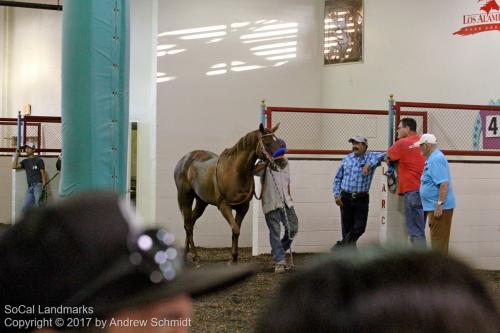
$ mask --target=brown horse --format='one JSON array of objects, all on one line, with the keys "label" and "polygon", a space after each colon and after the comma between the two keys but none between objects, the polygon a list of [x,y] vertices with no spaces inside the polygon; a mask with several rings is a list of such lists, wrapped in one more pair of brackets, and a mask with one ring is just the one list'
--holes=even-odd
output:
[{"label": "brown horse", "polygon": [[[232,148],[226,149],[219,156],[209,151],[199,150],[192,151],[180,159],[176,166],[174,176],[178,194],[178,203],[184,219],[184,226],[186,234],[185,251],[186,256],[191,249],[194,255],[193,262],[199,262],[193,238],[193,231],[196,221],[203,213],[208,204],[216,206],[227,221],[232,230],[232,259],[235,263],[238,258],[238,240],[242,221],[248,210],[254,190],[253,172],[257,158],[270,163],[273,168],[277,167],[270,155],[280,147],[274,134],[278,128],[279,124],[270,130],[264,128],[261,124],[259,129],[251,132],[242,137]],[[194,209],[192,208],[195,198],[196,202]],[[232,210],[237,211],[234,217]]]}]

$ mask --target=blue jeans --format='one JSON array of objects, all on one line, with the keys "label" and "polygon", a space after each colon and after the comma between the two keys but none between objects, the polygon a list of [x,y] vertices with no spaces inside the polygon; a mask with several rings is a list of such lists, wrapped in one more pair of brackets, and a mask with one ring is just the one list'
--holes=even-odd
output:
[{"label": "blue jeans", "polygon": [[421,199],[418,191],[413,191],[404,193],[405,213],[405,219],[409,237],[411,242],[414,247],[419,247],[426,248],[425,225],[425,216],[422,205]]},{"label": "blue jeans", "polygon": [[[293,207],[279,208],[265,214],[266,223],[269,229],[271,250],[272,257],[275,262],[279,262],[285,259],[285,253],[290,247],[294,237],[298,230],[298,219]],[[281,226],[281,222],[284,226],[285,231],[283,237],[280,241]],[[285,213],[285,208],[286,210],[286,216]]]},{"label": "blue jeans", "polygon": [[24,212],[30,208],[30,207],[34,206],[38,207],[39,206],[39,202],[42,192],[42,183],[34,183],[36,184],[28,185],[26,192],[24,202],[22,210]]}]

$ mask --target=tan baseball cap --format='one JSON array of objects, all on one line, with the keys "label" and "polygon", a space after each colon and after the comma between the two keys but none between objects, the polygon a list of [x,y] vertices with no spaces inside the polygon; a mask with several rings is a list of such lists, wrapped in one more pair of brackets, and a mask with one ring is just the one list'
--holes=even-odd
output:
[{"label": "tan baseball cap", "polygon": [[366,137],[357,135],[358,136],[354,136],[349,139],[348,142],[352,143],[353,142],[363,143],[367,144],[367,139]]}]

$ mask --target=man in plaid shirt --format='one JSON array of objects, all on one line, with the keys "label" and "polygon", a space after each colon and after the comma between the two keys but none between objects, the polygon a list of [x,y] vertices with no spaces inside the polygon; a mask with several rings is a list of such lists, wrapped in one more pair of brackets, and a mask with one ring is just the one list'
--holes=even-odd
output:
[{"label": "man in plaid shirt", "polygon": [[345,157],[341,162],[333,182],[333,190],[336,204],[340,206],[341,214],[342,240],[337,242],[332,248],[333,249],[349,245],[356,247],[356,243],[359,238],[365,231],[368,217],[369,199],[369,191],[374,173],[376,167],[380,165],[386,154],[385,152],[367,152],[368,145],[366,137],[360,136],[354,136],[348,140],[352,145],[353,152]]}]

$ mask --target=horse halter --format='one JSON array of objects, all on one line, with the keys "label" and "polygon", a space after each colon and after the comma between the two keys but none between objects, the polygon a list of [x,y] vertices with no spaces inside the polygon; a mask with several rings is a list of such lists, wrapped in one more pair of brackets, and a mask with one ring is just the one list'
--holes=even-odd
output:
[{"label": "horse halter", "polygon": [[256,148],[256,153],[258,157],[259,155],[259,149],[260,147],[260,151],[264,157],[263,160],[267,163],[269,163],[272,169],[275,170],[279,170],[280,168],[278,164],[274,161],[274,159],[269,153],[265,147],[264,143],[262,138],[266,136],[271,136],[275,137],[274,132],[270,132],[272,133],[263,134],[259,135],[259,141]]}]

